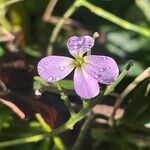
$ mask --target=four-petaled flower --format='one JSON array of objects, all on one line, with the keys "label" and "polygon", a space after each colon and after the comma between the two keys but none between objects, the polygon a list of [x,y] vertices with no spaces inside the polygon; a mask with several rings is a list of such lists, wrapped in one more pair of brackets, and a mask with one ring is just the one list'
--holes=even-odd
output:
[{"label": "four-petaled flower", "polygon": [[56,56],[49,56],[42,58],[38,64],[38,72],[41,78],[49,82],[55,82],[60,80],[66,77],[75,67],[74,78],[74,87],[76,92],[79,96],[83,98],[88,99],[92,98],[98,95],[100,91],[100,85],[97,83],[105,84],[107,85],[114,81],[117,78],[119,71],[118,67],[115,61],[111,58],[107,56],[101,56],[95,55],[83,56],[83,53],[84,54],[90,50],[93,46],[95,41],[92,37],[88,36],[83,36],[79,37],[75,36],[73,36],[68,39],[67,46],[71,55],[76,59],[68,58],[70,57]]}]

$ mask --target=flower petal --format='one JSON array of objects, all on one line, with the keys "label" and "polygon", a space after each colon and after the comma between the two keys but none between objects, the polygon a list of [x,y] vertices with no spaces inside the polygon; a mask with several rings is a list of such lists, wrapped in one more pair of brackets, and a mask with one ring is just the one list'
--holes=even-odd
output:
[{"label": "flower petal", "polygon": [[69,57],[55,56],[47,56],[40,60],[39,64],[38,62],[38,68],[37,66],[38,72],[39,74],[42,79],[47,81],[50,82],[55,82],[62,79],[68,75],[74,68],[73,61],[74,63],[74,59],[68,58]]},{"label": "flower petal", "polygon": [[94,40],[91,36],[84,36],[76,37],[78,36],[73,36],[69,38],[67,42],[67,46],[69,50],[69,51],[71,54],[72,55],[75,57],[79,55],[82,55],[86,52],[90,50],[93,46],[95,41]]},{"label": "flower petal", "polygon": [[86,72],[84,69],[85,68],[79,68],[79,67],[75,69],[74,78],[74,85],[76,93],[81,97],[86,99],[90,99],[98,95],[100,91],[100,88],[97,80],[96,80],[87,73]]},{"label": "flower petal", "polygon": [[93,55],[89,56],[85,56],[84,58],[86,71],[92,76],[96,79],[99,80],[97,81],[103,84],[109,84],[114,81],[117,77],[119,73],[119,71],[118,67],[116,63],[113,58],[106,56],[102,56]]}]

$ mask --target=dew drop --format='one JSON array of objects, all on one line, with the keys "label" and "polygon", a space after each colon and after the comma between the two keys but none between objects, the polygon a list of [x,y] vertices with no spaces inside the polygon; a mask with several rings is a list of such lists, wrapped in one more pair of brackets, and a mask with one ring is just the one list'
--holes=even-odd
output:
[{"label": "dew drop", "polygon": [[92,75],[95,75],[94,71],[93,73],[92,71]]},{"label": "dew drop", "polygon": [[50,64],[46,61],[44,63],[44,65],[48,66],[46,65]]},{"label": "dew drop", "polygon": [[108,66],[105,68],[108,70],[111,68]]},{"label": "dew drop", "polygon": [[94,76],[95,79],[98,79],[99,76],[96,74]]},{"label": "dew drop", "polygon": [[102,72],[106,69],[103,68],[100,68],[99,71]]},{"label": "dew drop", "polygon": [[102,60],[107,60],[107,58],[108,57],[104,56],[103,55]]},{"label": "dew drop", "polygon": [[50,83],[53,79],[53,77],[49,77],[48,80]]},{"label": "dew drop", "polygon": [[60,69],[62,71],[66,68],[63,66],[61,66]]}]

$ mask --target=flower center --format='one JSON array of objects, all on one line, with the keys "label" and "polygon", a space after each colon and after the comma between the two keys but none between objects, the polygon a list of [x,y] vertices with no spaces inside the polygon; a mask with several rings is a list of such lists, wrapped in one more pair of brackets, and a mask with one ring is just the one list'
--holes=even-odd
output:
[{"label": "flower center", "polygon": [[76,67],[81,67],[82,66],[84,62],[84,58],[82,57],[77,57],[74,62]]}]

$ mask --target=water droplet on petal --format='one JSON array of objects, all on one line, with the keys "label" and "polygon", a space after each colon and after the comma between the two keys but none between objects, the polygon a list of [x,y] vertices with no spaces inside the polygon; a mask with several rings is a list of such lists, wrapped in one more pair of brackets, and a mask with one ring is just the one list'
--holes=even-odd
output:
[{"label": "water droplet on petal", "polygon": [[98,79],[99,76],[96,74],[94,76],[95,79]]},{"label": "water droplet on petal", "polygon": [[50,83],[53,79],[53,77],[49,77],[48,80]]},{"label": "water droplet on petal", "polygon": [[108,70],[111,68],[108,66],[105,68]]},{"label": "water droplet on petal", "polygon": [[102,58],[102,60],[107,60],[107,58],[108,57],[104,56],[100,58]]},{"label": "water droplet on petal", "polygon": [[46,61],[44,61],[44,65],[48,65],[49,63]]},{"label": "water droplet on petal", "polygon": [[94,71],[93,73],[92,71],[92,75],[95,75]]},{"label": "water droplet on petal", "polygon": [[62,71],[66,68],[63,66],[61,66],[60,69]]},{"label": "water droplet on petal", "polygon": [[100,68],[99,71],[102,72],[106,69],[103,68]]}]

